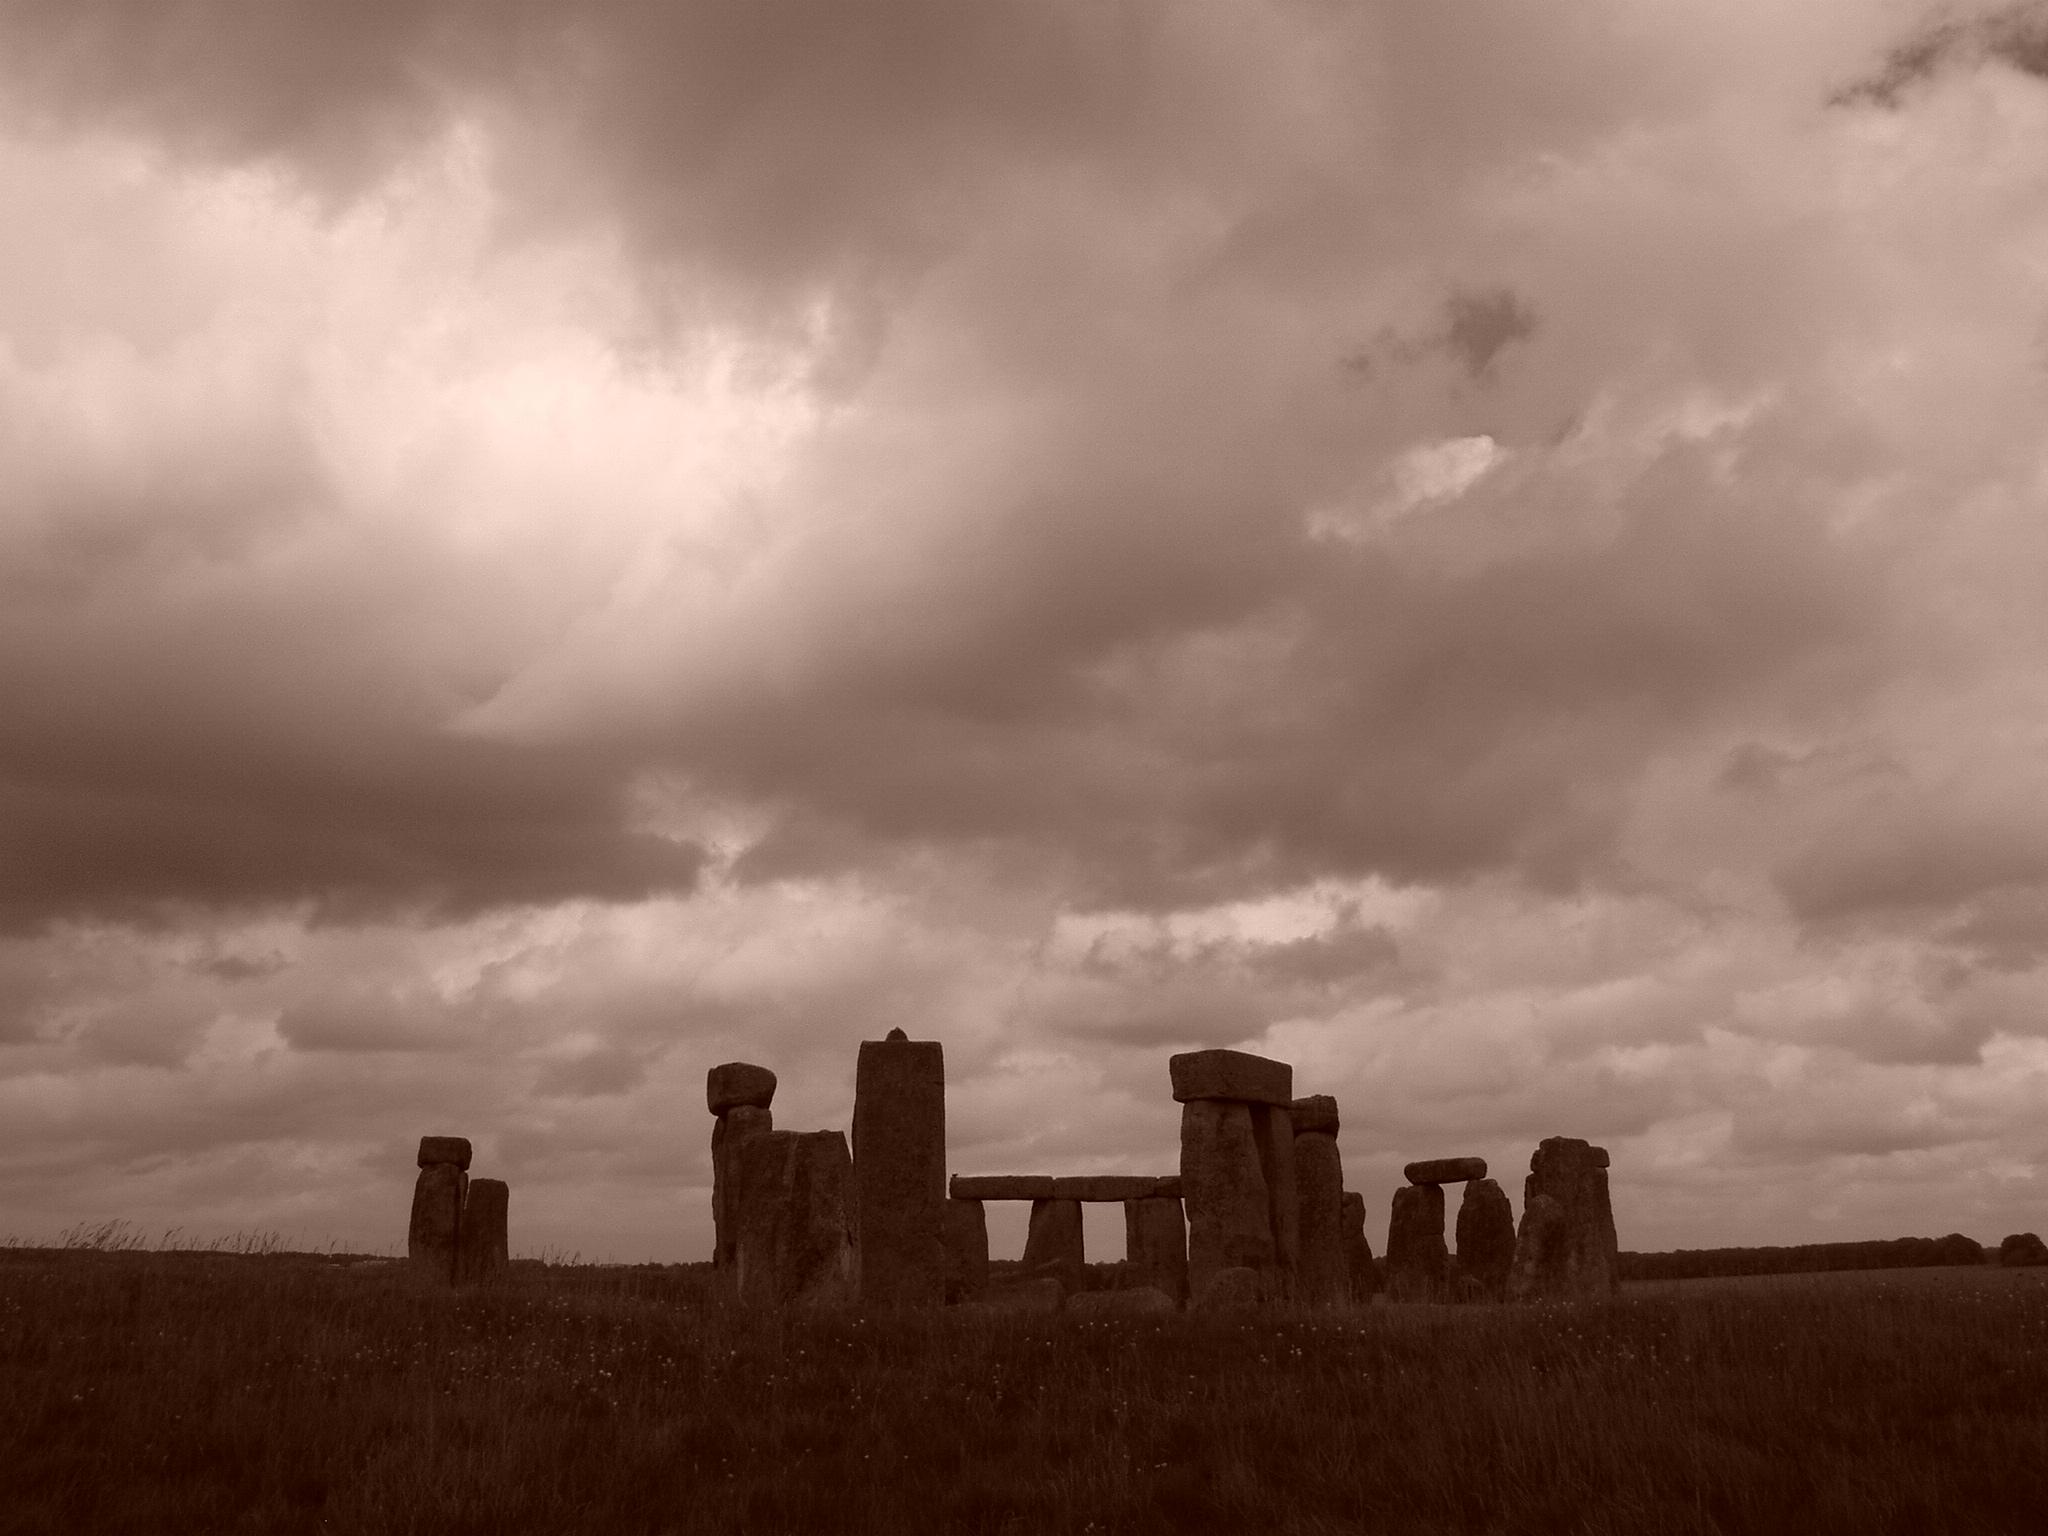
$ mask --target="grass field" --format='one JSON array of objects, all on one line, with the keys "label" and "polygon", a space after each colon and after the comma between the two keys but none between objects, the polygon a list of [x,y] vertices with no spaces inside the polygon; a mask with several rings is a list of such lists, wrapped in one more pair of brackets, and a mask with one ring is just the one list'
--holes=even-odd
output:
[{"label": "grass field", "polygon": [[1547,1308],[1379,1306],[1346,1316],[749,1319],[720,1307],[703,1270],[526,1264],[500,1286],[462,1294],[415,1289],[400,1267],[260,1251],[227,1254],[0,1249],[0,1532],[657,1532],[1169,1532],[2029,1532],[2048,1530],[2048,1272],[1984,1270],[1645,1285],[1608,1304]]}]

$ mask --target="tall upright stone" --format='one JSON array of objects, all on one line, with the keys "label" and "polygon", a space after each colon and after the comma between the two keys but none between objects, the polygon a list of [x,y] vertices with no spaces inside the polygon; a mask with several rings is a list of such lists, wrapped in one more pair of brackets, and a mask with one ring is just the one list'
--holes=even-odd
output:
[{"label": "tall upright stone", "polygon": [[470,1179],[462,1207],[457,1247],[456,1280],[469,1285],[484,1282],[502,1273],[509,1264],[508,1225],[509,1187],[504,1181],[484,1178]]},{"label": "tall upright stone", "polygon": [[1338,1308],[1350,1303],[1352,1288],[1344,1251],[1343,1174],[1336,1132],[1338,1122],[1334,1100],[1325,1095],[1292,1105],[1289,1116],[1295,1130],[1293,1138],[1293,1174],[1297,1193],[1298,1258],[1296,1270],[1296,1298],[1311,1308]]},{"label": "tall upright stone", "polygon": [[462,1208],[467,1188],[471,1146],[466,1138],[429,1136],[421,1139],[417,1159],[419,1168],[409,1220],[407,1245],[409,1263],[418,1276],[446,1285],[455,1279]]},{"label": "tall upright stone", "polygon": [[713,1179],[713,1208],[715,1232],[714,1269],[729,1274],[735,1262],[738,1223],[730,1171],[734,1146],[747,1138],[773,1131],[772,1111],[765,1106],[741,1104],[729,1108],[715,1120],[712,1141]]},{"label": "tall upright stone", "polygon": [[1533,1154],[1525,1188],[1524,1210],[1507,1284],[1507,1297],[1515,1300],[1609,1297],[1619,1289],[1618,1243],[1609,1200],[1607,1150],[1575,1138],[1547,1137]]},{"label": "tall upright stone", "polygon": [[862,1041],[857,1059],[853,1138],[859,1290],[862,1302],[879,1307],[937,1307],[944,1303],[946,1262],[943,1207],[946,1198],[944,1065],[941,1042],[909,1040],[899,1028],[882,1041]]},{"label": "tall upright stone", "polygon": [[1449,1257],[1445,1244],[1445,1198],[1441,1184],[1403,1184],[1393,1195],[1386,1255],[1386,1294],[1393,1301],[1423,1301],[1440,1299],[1444,1291]]},{"label": "tall upright stone", "polygon": [[1511,1203],[1496,1181],[1488,1177],[1467,1181],[1456,1221],[1456,1269],[1483,1298],[1498,1300],[1504,1295],[1517,1241]]},{"label": "tall upright stone", "polygon": [[1188,1297],[1188,1237],[1181,1199],[1175,1197],[1152,1196],[1125,1202],[1126,1260],[1133,1286],[1154,1288],[1182,1306]]},{"label": "tall upright stone", "polygon": [[1085,1288],[1085,1258],[1081,1202],[1073,1199],[1034,1199],[1031,1208],[1022,1263],[1025,1272],[1035,1277],[1048,1271],[1060,1280],[1068,1294]]},{"label": "tall upright stone", "polygon": [[1267,1191],[1250,1104],[1235,1101],[1193,1100],[1184,1103],[1181,1138],[1181,1174],[1188,1225],[1188,1280],[1191,1299],[1199,1299],[1213,1279],[1224,1270],[1244,1268],[1267,1274],[1276,1268],[1276,1251],[1271,1226]]},{"label": "tall upright stone", "polygon": [[855,1295],[856,1273],[852,1219],[853,1167],[844,1136],[838,1131],[769,1131],[729,1144],[737,1226],[734,1267],[736,1292],[743,1306],[759,1309],[830,1306],[850,1302]]},{"label": "tall upright stone", "polygon": [[984,1202],[980,1200],[949,1197],[945,1203],[946,1270],[945,1299],[949,1305],[967,1300],[986,1289],[990,1281],[989,1245]]},{"label": "tall upright stone", "polygon": [[1365,1230],[1366,1208],[1362,1193],[1346,1191],[1342,1196],[1342,1240],[1352,1302],[1357,1305],[1367,1305],[1380,1290],[1379,1275]]},{"label": "tall upright stone", "polygon": [[1299,1262],[1299,1196],[1295,1165],[1295,1146],[1290,1107],[1252,1104],[1250,1110],[1267,1193],[1269,1226],[1274,1239],[1274,1272],[1263,1282],[1268,1299],[1293,1299],[1296,1293]]}]

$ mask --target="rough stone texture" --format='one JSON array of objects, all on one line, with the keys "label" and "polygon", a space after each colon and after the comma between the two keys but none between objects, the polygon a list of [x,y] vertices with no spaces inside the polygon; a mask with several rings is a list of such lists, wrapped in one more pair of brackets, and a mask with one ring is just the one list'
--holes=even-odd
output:
[{"label": "rough stone texture", "polygon": [[778,1083],[775,1073],[767,1068],[747,1063],[734,1062],[712,1067],[707,1074],[707,1105],[711,1115],[720,1116],[739,1106],[769,1109]]},{"label": "rough stone texture", "polygon": [[1268,1196],[1268,1217],[1275,1248],[1274,1272],[1263,1280],[1268,1295],[1276,1300],[1293,1298],[1299,1263],[1299,1201],[1295,1171],[1295,1142],[1288,1108],[1253,1104],[1249,1106]]},{"label": "rough stone texture", "polygon": [[861,1042],[857,1060],[853,1134],[860,1297],[866,1305],[885,1307],[935,1307],[943,1304],[946,1267],[943,1206],[946,1195],[945,1144],[945,1083],[942,1045],[934,1041],[910,1041],[894,1030],[888,1040]]},{"label": "rough stone texture", "polygon": [[713,1262],[715,1271],[729,1271],[734,1263],[738,1220],[732,1206],[730,1170],[731,1149],[738,1141],[773,1130],[772,1112],[765,1108],[742,1105],[720,1116],[714,1125],[712,1141],[713,1186],[712,1192],[715,1238]]},{"label": "rough stone texture", "polygon": [[1045,1199],[1033,1201],[1022,1262],[1026,1270],[1052,1268],[1070,1291],[1082,1289],[1086,1278],[1081,1202],[1068,1199]]},{"label": "rough stone texture", "polygon": [[1178,1200],[1183,1199],[1183,1190],[1180,1176],[1177,1174],[1159,1178],[1151,1192],[1150,1198],[1168,1198]]},{"label": "rough stone texture", "polygon": [[1404,1167],[1404,1175],[1410,1183],[1419,1185],[1453,1183],[1487,1178],[1487,1163],[1482,1157],[1459,1157],[1411,1162]]},{"label": "rough stone texture", "polygon": [[1342,1241],[1352,1300],[1355,1305],[1366,1305],[1380,1290],[1379,1275],[1365,1231],[1366,1208],[1363,1194],[1347,1191],[1342,1194]]},{"label": "rough stone texture", "polygon": [[1406,1184],[1395,1191],[1391,1210],[1386,1257],[1386,1293],[1391,1301],[1434,1301],[1443,1295],[1448,1269],[1448,1253],[1444,1242],[1445,1220],[1445,1198],[1440,1184]]},{"label": "rough stone texture", "polygon": [[1292,1065],[1238,1051],[1216,1049],[1172,1055],[1168,1061],[1173,1098],[1177,1101],[1222,1100],[1287,1107],[1292,1099]]},{"label": "rough stone texture", "polygon": [[2016,1267],[2028,1267],[2048,1265],[2048,1245],[2034,1232],[2010,1234],[2003,1239],[1998,1249],[1998,1262],[2001,1266]]},{"label": "rough stone texture", "polygon": [[1618,1245],[1609,1201],[1606,1151],[1574,1138],[1555,1137],[1544,1140],[1532,1156],[1530,1173],[1525,1182],[1524,1211],[1506,1291],[1509,1299],[1603,1297],[1619,1290]]},{"label": "rough stone texture", "polygon": [[1178,1305],[1185,1302],[1188,1292],[1187,1226],[1179,1198],[1154,1196],[1125,1202],[1126,1265],[1139,1285],[1158,1289]]},{"label": "rough stone texture", "polygon": [[454,1278],[462,1207],[468,1176],[452,1161],[436,1161],[422,1166],[417,1177],[408,1230],[408,1259],[417,1275],[441,1283],[452,1283]]},{"label": "rough stone texture", "polygon": [[1268,1209],[1268,1196],[1253,1124],[1252,1108],[1249,1104],[1195,1099],[1184,1104],[1181,1135],[1181,1175],[1188,1228],[1188,1281],[1191,1295],[1200,1294],[1220,1271],[1237,1267],[1261,1271],[1275,1268],[1276,1254]]},{"label": "rough stone texture", "polygon": [[1060,1279],[1047,1277],[1014,1282],[993,1286],[976,1297],[969,1305],[972,1309],[1011,1313],[1052,1313],[1060,1310],[1068,1294]]},{"label": "rough stone texture", "polygon": [[843,1304],[854,1299],[856,1280],[851,1218],[853,1170],[844,1135],[836,1131],[768,1131],[728,1145],[736,1227],[735,1284],[741,1304],[751,1308],[810,1307]]},{"label": "rough stone texture", "polygon": [[469,1168],[472,1158],[472,1148],[469,1139],[463,1137],[441,1136],[423,1136],[420,1142],[417,1155],[417,1165],[422,1168],[437,1164],[448,1164],[465,1171]]},{"label": "rough stone texture", "polygon": [[1293,1131],[1296,1136],[1309,1133],[1326,1134],[1335,1138],[1339,1133],[1339,1114],[1336,1100],[1331,1095],[1314,1095],[1293,1100],[1288,1107]]},{"label": "rough stone texture", "polygon": [[469,1181],[460,1217],[455,1274],[459,1282],[475,1284],[502,1273],[509,1263],[508,1228],[509,1186],[502,1180],[479,1178]]},{"label": "rough stone texture", "polygon": [[949,1189],[952,1197],[958,1199],[995,1200],[1033,1200],[1053,1198],[1055,1180],[1050,1176],[993,1175],[987,1176],[970,1176],[954,1175],[950,1181]]},{"label": "rough stone texture", "polygon": [[965,1300],[987,1287],[990,1273],[989,1250],[985,1208],[981,1200],[948,1198],[945,1204],[945,1225],[947,1264],[945,1286],[946,1301],[951,1304]]},{"label": "rough stone texture", "polygon": [[1190,1302],[1190,1310],[1203,1312],[1255,1307],[1261,1302],[1261,1279],[1259,1270],[1248,1267],[1232,1267],[1219,1270],[1208,1276],[1204,1284],[1194,1290]]},{"label": "rough stone texture", "polygon": [[1161,1180],[1154,1176],[1096,1175],[1058,1178],[1054,1180],[1053,1198],[1103,1203],[1117,1203],[1151,1197]]},{"label": "rough stone texture", "polygon": [[1296,1283],[1296,1299],[1311,1308],[1340,1308],[1350,1303],[1352,1287],[1344,1250],[1342,1165],[1335,1134],[1310,1132],[1293,1137],[1294,1172],[1298,1206],[1299,1254]]},{"label": "rough stone texture", "polygon": [[1071,1296],[1066,1303],[1065,1311],[1078,1316],[1116,1316],[1170,1314],[1177,1310],[1177,1304],[1172,1297],[1154,1287],[1145,1286],[1108,1291],[1089,1292]]},{"label": "rough stone texture", "polygon": [[1481,1298],[1498,1299],[1504,1294],[1516,1247],[1516,1232],[1510,1200],[1494,1179],[1482,1178],[1467,1182],[1456,1220],[1456,1253],[1458,1273],[1473,1284]]}]

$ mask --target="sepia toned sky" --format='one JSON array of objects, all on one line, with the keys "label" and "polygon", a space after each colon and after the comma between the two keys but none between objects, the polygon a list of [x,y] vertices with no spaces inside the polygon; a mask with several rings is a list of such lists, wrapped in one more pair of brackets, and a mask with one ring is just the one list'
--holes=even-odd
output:
[{"label": "sepia toned sky", "polygon": [[1293,1061],[1298,1093],[1332,1092],[1376,1247],[1404,1160],[1481,1153],[1514,1197],[1537,1139],[1576,1134],[1610,1147],[1621,1244],[1638,1249],[2048,1228],[2048,5],[1842,0],[712,0],[0,1],[0,1138],[0,1234],[41,1239],[83,1220],[386,1249],[401,1242],[418,1136],[463,1133],[512,1192],[513,1251],[639,1260],[709,1256],[707,1066],[746,1058],[778,1071],[778,1126],[845,1127],[857,1042],[896,1027],[945,1042],[956,1172],[1171,1171],[1177,1148],[1166,1056],[1226,1044]]}]

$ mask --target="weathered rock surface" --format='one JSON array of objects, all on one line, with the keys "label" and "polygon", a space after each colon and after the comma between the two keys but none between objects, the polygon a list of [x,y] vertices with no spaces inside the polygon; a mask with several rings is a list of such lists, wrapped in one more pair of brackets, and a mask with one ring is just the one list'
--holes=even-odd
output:
[{"label": "weathered rock surface", "polygon": [[1224,1100],[1287,1107],[1292,1099],[1292,1065],[1235,1050],[1216,1049],[1172,1055],[1168,1061],[1173,1098],[1177,1101]]},{"label": "weathered rock surface", "polygon": [[1052,1269],[1070,1292],[1084,1287],[1086,1278],[1081,1202],[1064,1198],[1033,1201],[1022,1262],[1027,1270]]},{"label": "weathered rock surface", "polygon": [[943,1304],[946,1269],[943,1204],[946,1197],[945,1142],[945,1083],[942,1045],[934,1041],[910,1041],[894,1030],[885,1041],[862,1041],[857,1056],[853,1145],[857,1206],[856,1237],[860,1297],[867,1305],[885,1307],[935,1307]]},{"label": "weathered rock surface", "polygon": [[1118,1290],[1087,1292],[1069,1296],[1064,1310],[1070,1315],[1095,1317],[1170,1314],[1177,1310],[1175,1299],[1153,1287],[1132,1287]]},{"label": "weathered rock surface", "polygon": [[707,1104],[711,1115],[722,1116],[735,1107],[745,1106],[767,1109],[771,1106],[777,1083],[776,1073],[765,1067],[739,1061],[712,1067],[707,1074]]},{"label": "weathered rock surface", "polygon": [[987,1287],[990,1275],[989,1250],[985,1208],[980,1200],[949,1198],[944,1206],[947,1261],[945,1295],[948,1305],[965,1300]]},{"label": "weathered rock surface", "polygon": [[968,1176],[953,1175],[949,1187],[952,1198],[984,1200],[1033,1200],[1054,1198],[1054,1179],[1050,1176],[1000,1175]]},{"label": "weathered rock surface", "polygon": [[1386,1295],[1392,1301],[1425,1301],[1439,1299],[1443,1294],[1448,1268],[1448,1253],[1445,1243],[1445,1198],[1440,1184],[1406,1184],[1395,1191],[1391,1210],[1386,1259]]},{"label": "weathered rock surface", "polygon": [[1608,1297],[1619,1289],[1618,1246],[1609,1200],[1606,1151],[1579,1139],[1556,1137],[1544,1140],[1533,1155],[1525,1187],[1524,1211],[1506,1291],[1511,1300]]},{"label": "weathered rock surface", "polygon": [[2016,1267],[2028,1267],[2048,1265],[2048,1245],[2034,1232],[2010,1234],[2003,1239],[1998,1249],[1998,1261],[2001,1266]]},{"label": "weathered rock surface", "polygon": [[1178,1174],[1158,1178],[1149,1197],[1180,1200],[1184,1198],[1181,1179]]},{"label": "weathered rock surface", "polygon": [[852,1214],[853,1170],[845,1139],[838,1131],[769,1131],[728,1145],[737,1229],[735,1251],[736,1288],[740,1302],[750,1308],[817,1307],[850,1303],[856,1292]]},{"label": "weathered rock surface", "polygon": [[1200,1099],[1184,1102],[1181,1138],[1181,1175],[1188,1228],[1188,1279],[1191,1295],[1201,1293],[1219,1272],[1237,1267],[1263,1272],[1276,1268],[1277,1259],[1268,1206],[1268,1195],[1250,1104]]},{"label": "weathered rock surface", "polygon": [[1052,1313],[1060,1311],[1067,1297],[1066,1288],[1058,1278],[1039,1278],[993,1285],[967,1304],[965,1309],[1007,1313]]},{"label": "weathered rock surface", "polygon": [[1192,1294],[1189,1306],[1191,1311],[1206,1312],[1256,1307],[1262,1299],[1260,1271],[1249,1267],[1230,1267],[1215,1272]]},{"label": "weathered rock surface", "polygon": [[1365,1230],[1366,1210],[1363,1194],[1346,1191],[1342,1197],[1342,1240],[1351,1298],[1355,1305],[1366,1305],[1380,1290],[1379,1275]]},{"label": "weathered rock surface", "polygon": [[1188,1288],[1187,1228],[1180,1199],[1154,1196],[1125,1203],[1126,1243],[1126,1263],[1139,1285],[1161,1291],[1177,1305],[1187,1300]]},{"label": "weathered rock surface", "polygon": [[455,1274],[459,1283],[482,1283],[503,1272],[509,1263],[508,1230],[509,1188],[503,1180],[477,1178],[469,1181],[460,1217]]},{"label": "weathered rock surface", "polygon": [[1339,1114],[1336,1100],[1331,1095],[1314,1095],[1293,1100],[1288,1107],[1293,1131],[1296,1136],[1309,1133],[1327,1134],[1335,1138],[1339,1133]]},{"label": "weathered rock surface", "polygon": [[738,1142],[773,1129],[772,1113],[768,1108],[740,1105],[720,1116],[714,1124],[712,1139],[714,1242],[714,1270],[729,1271],[735,1260],[737,1218],[732,1208],[730,1165],[732,1146]]},{"label": "weathered rock surface", "polygon": [[1053,1198],[1102,1203],[1118,1203],[1154,1196],[1161,1181],[1157,1176],[1094,1175],[1055,1178]]},{"label": "weathered rock surface", "polygon": [[1482,1178],[1467,1182],[1456,1220],[1456,1256],[1458,1273],[1473,1283],[1481,1297],[1488,1299],[1503,1297],[1516,1246],[1516,1233],[1510,1200],[1494,1179]]},{"label": "weathered rock surface", "polygon": [[1352,1289],[1344,1248],[1343,1173],[1336,1135],[1309,1131],[1293,1138],[1294,1175],[1298,1202],[1299,1257],[1296,1286],[1296,1299],[1312,1308],[1339,1308],[1350,1304]]},{"label": "weathered rock surface", "polygon": [[452,1161],[433,1161],[422,1166],[417,1177],[408,1230],[408,1260],[418,1276],[441,1284],[454,1282],[461,1212],[468,1176]]},{"label": "weathered rock surface", "polygon": [[465,1171],[469,1168],[472,1158],[471,1142],[468,1138],[448,1136],[426,1136],[421,1138],[417,1155],[417,1165],[422,1168],[437,1164],[448,1164]]},{"label": "weathered rock surface", "polygon": [[1404,1175],[1410,1183],[1419,1185],[1463,1182],[1487,1178],[1487,1164],[1482,1157],[1458,1157],[1411,1162],[1404,1167]]},{"label": "weathered rock surface", "polygon": [[1259,1149],[1262,1176],[1268,1193],[1268,1219],[1275,1249],[1274,1273],[1263,1280],[1268,1296],[1279,1300],[1293,1298],[1299,1262],[1299,1200],[1294,1162],[1295,1145],[1290,1112],[1286,1107],[1252,1104],[1250,1108],[1254,1137]]}]

